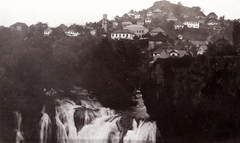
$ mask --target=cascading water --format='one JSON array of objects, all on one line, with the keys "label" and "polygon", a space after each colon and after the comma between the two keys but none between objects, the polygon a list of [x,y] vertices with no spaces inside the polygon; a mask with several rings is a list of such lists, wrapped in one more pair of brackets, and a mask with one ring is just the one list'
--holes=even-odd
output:
[{"label": "cascading water", "polygon": [[[57,143],[120,143],[135,143],[149,142],[153,143],[156,142],[156,134],[157,128],[155,122],[148,122],[140,119],[139,123],[133,118],[129,118],[123,114],[118,114],[113,110],[103,107],[99,102],[95,100],[85,99],[81,99],[81,105],[77,105],[72,101],[68,99],[56,99],[57,106],[55,107],[55,111],[56,133]],[[49,116],[45,112],[43,107],[43,115],[40,122],[40,143],[47,143],[47,140],[52,137],[50,136],[51,130],[51,122]],[[128,123],[127,128],[123,121],[127,119],[126,123]]]},{"label": "cascading water", "polygon": [[20,112],[16,111],[12,112],[14,113],[14,115],[16,123],[16,130],[15,128],[16,134],[16,143],[19,143],[24,140],[21,130],[21,128],[22,116]]},{"label": "cascading water", "polygon": [[48,115],[48,114],[45,113],[45,105],[42,110],[42,113],[43,115],[40,121],[40,143],[47,143],[47,140],[51,139],[51,121]]}]

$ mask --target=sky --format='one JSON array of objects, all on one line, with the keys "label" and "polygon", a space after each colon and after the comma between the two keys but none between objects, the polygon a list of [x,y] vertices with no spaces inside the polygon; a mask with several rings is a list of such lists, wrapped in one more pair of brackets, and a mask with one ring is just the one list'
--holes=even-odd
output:
[{"label": "sky", "polygon": [[[38,22],[48,23],[50,26],[54,27],[58,26],[63,23],[68,25],[73,23],[80,24],[84,24],[87,22],[96,22],[102,19],[103,14],[107,14],[108,19],[112,20],[116,15],[121,16],[126,13],[133,9],[134,10],[138,11],[149,8],[153,5],[156,0],[0,0],[0,24],[7,27],[17,22],[21,22],[25,23],[29,26]],[[240,18],[240,0],[167,0],[172,3],[176,4],[180,1],[182,5],[190,7],[195,6],[199,6],[203,11],[206,15],[211,12],[215,12],[219,16],[225,15],[225,19],[236,19]]]}]

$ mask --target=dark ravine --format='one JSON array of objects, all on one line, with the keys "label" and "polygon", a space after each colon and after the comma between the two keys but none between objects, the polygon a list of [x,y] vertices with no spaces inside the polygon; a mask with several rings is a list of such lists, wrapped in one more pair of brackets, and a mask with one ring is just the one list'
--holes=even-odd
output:
[{"label": "dark ravine", "polygon": [[204,142],[223,141],[238,138],[240,134],[240,103],[240,57],[236,56],[213,57],[199,56],[196,58],[187,57],[179,59],[160,59],[151,67],[151,78],[148,79],[142,87],[143,98],[149,114],[153,119],[157,121],[158,127],[162,134],[163,140],[168,143],[171,142]]}]

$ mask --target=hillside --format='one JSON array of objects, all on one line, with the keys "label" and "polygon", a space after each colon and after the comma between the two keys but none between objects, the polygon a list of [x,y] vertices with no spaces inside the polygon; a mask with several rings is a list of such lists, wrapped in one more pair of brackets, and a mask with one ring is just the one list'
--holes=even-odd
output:
[{"label": "hillside", "polygon": [[[140,11],[135,11],[131,10],[123,15],[122,17],[118,18],[117,22],[129,21],[133,23],[133,24],[137,24],[137,20],[144,20],[150,17],[152,22],[148,23],[145,22],[144,26],[150,30],[150,31],[156,27],[160,27],[166,31],[171,38],[175,38],[180,34],[187,38],[191,40],[206,41],[213,42],[220,38],[224,37],[226,39],[231,42],[232,40],[232,27],[233,21],[224,19],[224,16],[216,16],[216,18],[211,18],[208,13],[204,13],[201,7],[197,6],[193,7],[189,7],[182,5],[180,1],[178,4],[174,4],[166,0],[157,1],[150,7],[144,9]],[[197,28],[192,28],[185,22],[189,22],[190,17],[194,17],[198,22],[199,24]],[[176,29],[175,24],[180,24],[185,25],[181,28]],[[140,14],[141,16],[137,18],[135,14]],[[169,19],[170,16],[176,19]],[[215,21],[215,24],[210,22]]]},{"label": "hillside", "polygon": [[164,1],[158,1],[153,4],[153,6],[152,6],[146,10],[153,10],[158,9],[158,8],[164,12],[168,13],[171,12],[175,15],[178,15],[179,13],[194,15],[199,13],[200,11],[201,13],[201,8],[199,7],[192,7],[192,8],[184,6],[180,3],[176,4],[174,4],[168,1],[162,0]]}]

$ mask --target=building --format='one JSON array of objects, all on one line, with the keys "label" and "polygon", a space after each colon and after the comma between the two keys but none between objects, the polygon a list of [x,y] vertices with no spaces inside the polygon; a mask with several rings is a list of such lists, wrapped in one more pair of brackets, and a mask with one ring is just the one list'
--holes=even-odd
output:
[{"label": "building", "polygon": [[180,39],[179,39],[175,41],[174,45],[174,49],[177,50],[185,50],[186,49],[185,46],[184,42]]},{"label": "building", "polygon": [[177,21],[176,21],[174,25],[174,29],[183,29],[184,28],[184,24],[179,20]]},{"label": "building", "polygon": [[129,20],[126,20],[122,21],[122,27],[129,26],[127,25],[132,25],[132,22]]},{"label": "building", "polygon": [[132,10],[130,10],[129,13],[126,14],[130,17],[133,17],[135,12]]},{"label": "building", "polygon": [[198,29],[200,26],[200,24],[198,20],[195,16],[192,15],[190,16],[185,20],[183,24],[187,26],[189,28],[194,28]]},{"label": "building", "polygon": [[206,18],[198,18],[200,24],[204,24],[206,20]]},{"label": "building", "polygon": [[210,20],[207,24],[208,26],[219,25],[221,23],[216,19],[210,19]]},{"label": "building", "polygon": [[220,48],[225,47],[229,45],[230,45],[229,41],[227,40],[223,37],[222,39],[219,39],[213,43],[217,48]]},{"label": "building", "polygon": [[129,40],[133,40],[133,39],[135,35],[134,33],[127,29],[119,29],[111,33],[111,39],[116,40],[114,39],[121,40],[119,39]]},{"label": "building", "polygon": [[127,29],[134,33],[134,34],[140,38],[142,37],[142,35],[146,34],[149,30],[145,27],[143,25],[139,25],[135,24],[134,25],[130,25],[123,27],[123,29]]},{"label": "building", "polygon": [[155,58],[160,58],[158,57],[163,56],[162,52],[165,50],[170,49],[169,43],[166,42],[166,43],[159,45],[155,46],[155,48],[153,49],[156,49],[152,52],[152,56]]},{"label": "building", "polygon": [[156,61],[156,59],[161,58],[161,59],[172,58],[179,58],[189,55],[191,56],[192,55],[189,51],[183,50],[176,50],[170,47],[171,48],[159,48],[154,51],[153,54],[154,61]]},{"label": "building", "polygon": [[137,25],[144,25],[144,20],[138,20],[137,23]]},{"label": "building", "polygon": [[121,17],[119,17],[118,15],[114,17],[114,20],[117,21],[121,19]]},{"label": "building", "polygon": [[153,37],[152,36],[149,40],[148,46],[148,50],[152,50],[156,48],[156,46],[160,45],[164,43],[167,43],[169,39],[168,35],[165,34],[161,32],[159,33]]},{"label": "building", "polygon": [[169,14],[168,18],[165,20],[170,21],[177,21],[177,19],[172,13],[170,14]]},{"label": "building", "polygon": [[145,17],[145,23],[146,25],[151,24],[152,20],[152,18],[151,17],[147,17],[146,19]]},{"label": "building", "polygon": [[201,19],[208,17],[202,12],[199,12],[196,16],[196,18]]},{"label": "building", "polygon": [[45,29],[44,32],[44,36],[50,36],[51,32],[52,34],[52,29],[50,29],[49,27]]},{"label": "building", "polygon": [[166,36],[167,34],[162,28],[158,27],[154,29],[149,32],[151,35],[152,36],[154,36],[161,32],[165,34]]},{"label": "building", "polygon": [[218,17],[214,12],[210,12],[207,16],[207,18],[212,19],[218,19]]},{"label": "building", "polygon": [[77,28],[71,27],[69,27],[65,32],[66,35],[70,37],[75,37],[80,35],[79,31],[78,33],[76,29]]},{"label": "building", "polygon": [[107,18],[107,14],[103,14],[102,25],[102,29],[104,29],[104,32],[107,33],[107,21],[108,23]]},{"label": "building", "polygon": [[163,14],[161,10],[159,9],[157,9],[153,11],[153,18],[158,18],[162,17]]},{"label": "building", "polygon": [[148,11],[147,13],[147,17],[152,17],[153,16],[153,12],[152,11]]},{"label": "building", "polygon": [[134,15],[135,20],[136,19],[140,19],[141,17],[140,13],[139,12],[135,12]]},{"label": "building", "polygon": [[117,21],[113,21],[112,23],[112,27],[115,27],[113,28],[118,27],[118,25],[119,25]]}]

